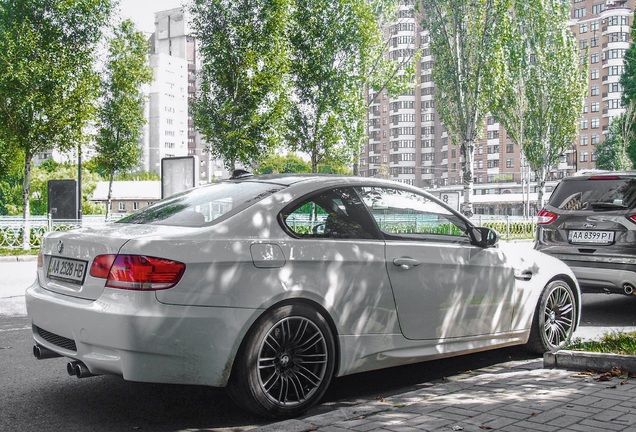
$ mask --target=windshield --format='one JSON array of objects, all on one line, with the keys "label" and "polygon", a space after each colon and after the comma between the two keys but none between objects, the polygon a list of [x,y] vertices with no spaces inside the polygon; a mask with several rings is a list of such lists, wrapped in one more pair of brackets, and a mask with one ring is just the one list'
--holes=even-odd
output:
[{"label": "windshield", "polygon": [[559,184],[552,194],[549,201],[550,205],[565,210],[595,210],[604,211],[636,208],[636,179],[627,178],[597,179],[591,179],[581,178],[580,180],[564,181]]},{"label": "windshield", "polygon": [[116,223],[147,224],[192,227],[197,227],[209,225],[244,209],[275,192],[283,188],[279,185],[273,185],[268,183],[250,182],[228,182],[218,183],[193,189],[165,199],[134,214],[120,220]]}]

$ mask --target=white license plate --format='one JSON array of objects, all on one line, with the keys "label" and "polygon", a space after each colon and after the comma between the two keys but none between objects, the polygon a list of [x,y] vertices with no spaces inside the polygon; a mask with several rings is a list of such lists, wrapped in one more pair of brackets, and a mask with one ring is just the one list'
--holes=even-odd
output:
[{"label": "white license plate", "polygon": [[571,230],[569,233],[569,241],[573,243],[598,243],[603,244],[612,243],[614,240],[614,231],[583,230]]},{"label": "white license plate", "polygon": [[48,268],[47,277],[78,284],[82,284],[86,273],[87,262],[83,261],[56,257],[51,257]]}]

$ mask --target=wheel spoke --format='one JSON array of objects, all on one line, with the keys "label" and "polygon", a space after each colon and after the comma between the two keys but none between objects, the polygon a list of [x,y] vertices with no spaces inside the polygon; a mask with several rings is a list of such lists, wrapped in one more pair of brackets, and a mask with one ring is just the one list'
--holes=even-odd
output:
[{"label": "wheel spoke", "polygon": [[262,390],[272,402],[278,405],[291,406],[300,404],[312,396],[323,382],[329,361],[325,338],[319,328],[309,319],[302,317],[288,317],[275,324],[265,336],[260,349],[257,362],[259,380]]},{"label": "wheel spoke", "polygon": [[546,301],[545,308],[543,312],[543,321],[544,319],[543,330],[546,341],[551,346],[556,347],[567,340],[571,331],[574,318],[574,301],[568,289],[561,287],[557,287],[550,294]]}]

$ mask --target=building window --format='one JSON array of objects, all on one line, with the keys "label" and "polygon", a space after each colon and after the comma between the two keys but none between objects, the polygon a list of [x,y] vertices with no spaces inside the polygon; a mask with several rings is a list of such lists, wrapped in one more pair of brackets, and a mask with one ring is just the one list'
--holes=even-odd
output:
[{"label": "building window", "polygon": [[579,33],[586,33],[588,30],[588,24],[586,23],[582,23],[580,24],[579,25]]},{"label": "building window", "polygon": [[578,8],[574,9],[573,14],[574,14],[574,18],[581,18],[585,17],[586,13],[586,10],[583,6],[582,8]]},{"label": "building window", "polygon": [[600,141],[599,142],[600,138],[598,134],[595,134],[591,135],[591,144],[594,145],[598,145]]},{"label": "building window", "polygon": [[597,85],[593,85],[595,86],[591,86],[591,88],[590,92],[591,96],[598,96],[599,94],[599,86]]},{"label": "building window", "polygon": [[506,153],[513,153],[514,151],[514,144],[512,143],[507,143],[506,146]]},{"label": "building window", "polygon": [[599,53],[593,53],[590,55],[590,59],[591,63],[596,64],[594,63],[599,63]]},{"label": "building window", "polygon": [[581,130],[585,130],[588,129],[588,122],[587,118],[582,118],[580,124],[580,128]]},{"label": "building window", "polygon": [[580,162],[587,162],[588,160],[588,152],[581,152],[580,155]]},{"label": "building window", "polygon": [[600,103],[597,101],[591,103],[591,112],[599,112]]},{"label": "building window", "polygon": [[508,158],[507,160],[506,158],[506,168],[513,168],[514,166],[514,162],[512,158]]},{"label": "building window", "polygon": [[124,212],[126,211],[125,202],[119,202],[118,205],[118,211],[120,212]]},{"label": "building window", "polygon": [[599,128],[600,124],[600,119],[596,117],[597,118],[593,118],[591,122],[591,127],[592,129],[596,129]]},{"label": "building window", "polygon": [[593,4],[592,7],[592,13],[596,15],[600,14],[604,9],[605,11],[605,3],[604,2],[602,3]]},{"label": "building window", "polygon": [[590,72],[590,79],[594,80],[599,79],[599,70],[597,69],[592,69]]},{"label": "building window", "polygon": [[598,38],[597,36],[593,36],[590,40],[590,46],[593,47],[597,47],[598,45]]},{"label": "building window", "polygon": [[580,135],[580,141],[579,139],[580,145],[581,146],[587,146],[588,144],[588,135],[587,135],[583,134],[585,135]]}]

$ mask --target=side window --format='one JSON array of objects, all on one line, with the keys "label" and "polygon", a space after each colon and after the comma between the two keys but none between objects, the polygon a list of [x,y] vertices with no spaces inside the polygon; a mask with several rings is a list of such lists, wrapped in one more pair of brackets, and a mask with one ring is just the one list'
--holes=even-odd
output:
[{"label": "side window", "polygon": [[308,238],[334,238],[357,239],[373,239],[377,237],[373,223],[369,218],[365,208],[354,190],[347,188],[322,191],[308,197],[293,205],[282,212],[282,220],[287,229],[299,237]]},{"label": "side window", "polygon": [[426,196],[403,190],[389,188],[369,187],[361,187],[358,191],[364,202],[371,212],[382,232],[389,237],[396,238],[420,240],[424,239],[446,241],[452,241],[468,239],[466,225],[464,221],[447,208]]}]

